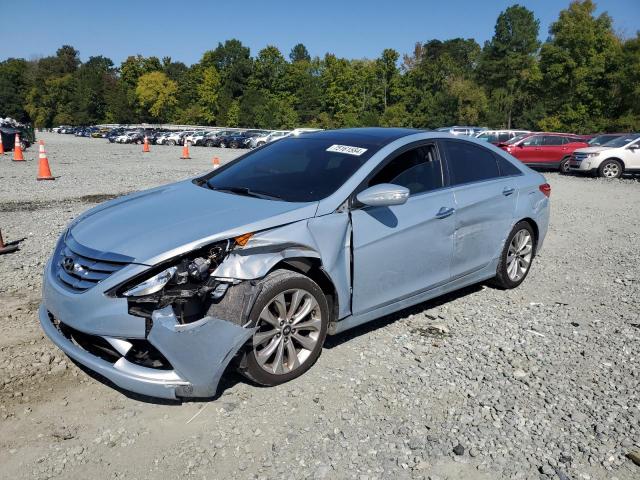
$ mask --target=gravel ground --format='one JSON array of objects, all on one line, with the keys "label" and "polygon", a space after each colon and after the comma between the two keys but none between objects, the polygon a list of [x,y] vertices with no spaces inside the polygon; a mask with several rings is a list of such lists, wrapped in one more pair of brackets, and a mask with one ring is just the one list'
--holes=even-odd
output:
[{"label": "gravel ground", "polygon": [[226,162],[240,152],[193,147],[190,160],[180,160],[181,147],[152,146],[151,154],[142,154],[140,146],[114,145],[105,141],[42,133],[56,182],[36,182],[37,149],[27,150],[25,164],[0,157],[0,226],[6,241],[25,238],[18,253],[0,256],[0,476],[4,478],[211,478],[285,478],[574,479],[639,479],[640,468],[625,456],[640,449],[640,264],[638,257],[640,186],[636,179],[607,181],[547,174],[552,187],[552,221],[544,249],[521,288],[505,292],[481,285],[411,308],[328,340],[319,362],[304,377],[275,388],[260,388],[228,371],[220,396],[213,401],[172,403],[137,397],[102,383],[77,367],[42,336],[36,316],[42,269],[55,241],[69,220],[95,203],[125,193],[192,176],[209,169],[214,154]]}]

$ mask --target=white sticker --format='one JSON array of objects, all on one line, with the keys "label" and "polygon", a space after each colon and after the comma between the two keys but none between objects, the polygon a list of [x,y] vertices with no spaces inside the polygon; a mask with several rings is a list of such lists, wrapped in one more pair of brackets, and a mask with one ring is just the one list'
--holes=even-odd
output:
[{"label": "white sticker", "polygon": [[331,145],[326,151],[330,152],[334,152],[347,154],[357,156],[361,155],[368,150],[367,149],[358,147],[343,145]]}]

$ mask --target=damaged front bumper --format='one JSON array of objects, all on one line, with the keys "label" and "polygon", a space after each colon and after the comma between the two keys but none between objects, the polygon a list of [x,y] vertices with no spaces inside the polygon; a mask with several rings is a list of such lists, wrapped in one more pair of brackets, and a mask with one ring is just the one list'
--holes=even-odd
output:
[{"label": "damaged front bumper", "polygon": [[[42,303],[39,310],[40,323],[47,336],[72,359],[103,376],[121,388],[140,394],[155,397],[173,399],[188,397],[211,397],[215,395],[220,378],[236,352],[254,333],[253,329],[245,328],[220,319],[208,317],[187,325],[180,325],[169,307],[154,313],[154,322],[146,340],[168,361],[169,368],[152,368],[135,363],[128,355],[133,346],[132,341],[110,337],[88,336],[105,341],[114,348],[111,356],[98,355],[76,340],[76,330],[70,328],[50,313]],[[120,354],[119,359],[113,352]]]},{"label": "damaged front bumper", "polygon": [[254,329],[209,316],[187,324],[180,324],[171,306],[153,312],[151,320],[128,314],[126,299],[106,297],[102,292],[118,280],[107,279],[104,286],[90,289],[83,293],[70,292],[56,280],[49,263],[45,269],[43,288],[43,300],[39,310],[39,320],[46,335],[72,359],[106,378],[121,388],[140,394],[155,397],[173,399],[185,397],[211,397],[215,395],[220,378],[234,355],[253,335]]}]

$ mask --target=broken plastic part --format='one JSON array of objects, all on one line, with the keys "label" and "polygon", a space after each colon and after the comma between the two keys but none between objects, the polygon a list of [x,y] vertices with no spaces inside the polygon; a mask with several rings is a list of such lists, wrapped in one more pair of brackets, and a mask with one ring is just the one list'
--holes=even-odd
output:
[{"label": "broken plastic part", "polygon": [[250,239],[253,235],[253,233],[247,233],[234,238],[236,242],[236,243],[241,246],[245,246]]},{"label": "broken plastic part", "polygon": [[149,342],[168,359],[178,375],[189,382],[190,386],[177,392],[178,395],[205,397],[215,396],[220,378],[236,352],[254,335],[255,328],[247,328],[218,318],[206,317],[186,325],[180,324],[172,308],[168,306],[162,309],[154,311],[152,315],[153,325],[148,337]]}]

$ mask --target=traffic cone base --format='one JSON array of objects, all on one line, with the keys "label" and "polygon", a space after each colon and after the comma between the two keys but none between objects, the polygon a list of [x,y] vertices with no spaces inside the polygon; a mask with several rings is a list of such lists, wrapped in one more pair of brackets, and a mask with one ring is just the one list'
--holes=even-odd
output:
[{"label": "traffic cone base", "polygon": [[1,232],[0,230],[0,254],[4,254],[13,252],[17,250],[18,250],[18,245],[19,241],[17,242],[11,242],[7,244],[4,243]]},{"label": "traffic cone base", "polygon": [[25,161],[22,150],[19,136],[17,133],[15,136],[15,143],[14,148],[13,161]]}]

